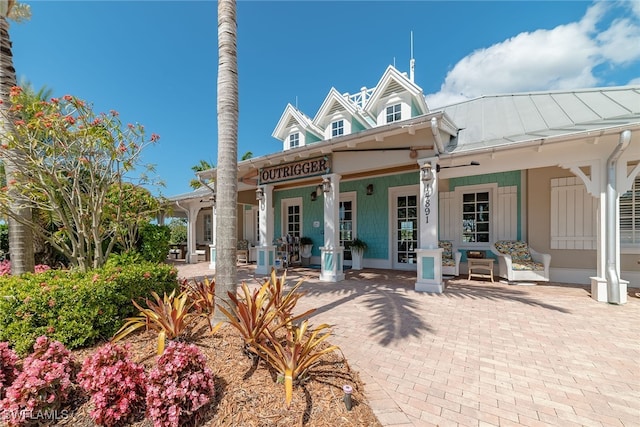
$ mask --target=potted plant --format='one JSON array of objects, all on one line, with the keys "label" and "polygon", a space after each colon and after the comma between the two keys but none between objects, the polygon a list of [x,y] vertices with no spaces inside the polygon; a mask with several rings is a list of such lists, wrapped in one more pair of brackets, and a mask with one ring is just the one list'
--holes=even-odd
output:
[{"label": "potted plant", "polygon": [[367,248],[367,244],[362,239],[354,238],[351,242],[349,246],[352,256],[352,269],[357,270],[361,270],[362,268],[363,253]]},{"label": "potted plant", "polygon": [[310,260],[312,251],[313,242],[310,237],[304,236],[300,238],[300,246],[301,250],[300,255],[303,266],[307,266],[310,264]]}]

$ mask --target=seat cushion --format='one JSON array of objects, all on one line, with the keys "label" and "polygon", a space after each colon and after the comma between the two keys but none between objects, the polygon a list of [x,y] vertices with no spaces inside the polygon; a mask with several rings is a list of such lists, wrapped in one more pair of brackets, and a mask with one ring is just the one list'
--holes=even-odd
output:
[{"label": "seat cushion", "polygon": [[531,261],[518,260],[512,262],[512,270],[523,271],[544,271],[544,264],[536,262],[531,260]]}]

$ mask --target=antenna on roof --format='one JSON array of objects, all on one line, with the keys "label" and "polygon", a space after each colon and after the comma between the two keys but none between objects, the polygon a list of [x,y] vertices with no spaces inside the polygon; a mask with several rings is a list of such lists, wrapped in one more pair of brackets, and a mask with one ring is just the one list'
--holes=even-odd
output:
[{"label": "antenna on roof", "polygon": [[410,58],[411,56],[410,63],[410,81],[414,83],[415,66],[415,62],[413,48],[413,31],[411,31],[410,34]]},{"label": "antenna on roof", "polygon": [[396,68],[396,59],[394,55],[393,60],[393,67]]}]

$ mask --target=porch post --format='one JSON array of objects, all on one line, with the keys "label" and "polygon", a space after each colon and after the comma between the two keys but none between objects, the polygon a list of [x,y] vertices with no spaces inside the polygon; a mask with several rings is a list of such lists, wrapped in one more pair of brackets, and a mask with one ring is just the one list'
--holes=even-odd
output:
[{"label": "porch post", "polygon": [[209,269],[215,270],[216,266],[216,230],[217,220],[216,201],[215,194],[214,197],[212,207],[212,244],[209,245],[210,249],[210,260]]},{"label": "porch post", "polygon": [[200,210],[200,206],[190,206],[189,209],[188,228],[187,243],[188,259],[189,264],[198,262],[198,256],[196,252],[196,226],[198,214]]},{"label": "porch post", "polygon": [[273,245],[274,231],[273,187],[273,185],[265,185],[257,188],[256,195],[258,201],[259,217],[259,236],[260,246],[256,247],[256,274],[261,274],[266,275],[270,274],[275,265],[275,246]]},{"label": "porch post", "polygon": [[341,176],[337,174],[323,175],[324,213],[324,246],[320,247],[321,253],[321,267],[320,280],[327,282],[336,282],[344,280],[345,276],[343,271],[344,247],[340,246],[339,231],[339,185]]},{"label": "porch post", "polygon": [[438,208],[437,157],[418,159],[420,170],[420,188],[419,223],[418,249],[416,249],[417,265],[417,280],[415,284],[415,290],[425,292],[440,293],[444,292],[444,283],[442,279],[442,249],[438,247]]}]

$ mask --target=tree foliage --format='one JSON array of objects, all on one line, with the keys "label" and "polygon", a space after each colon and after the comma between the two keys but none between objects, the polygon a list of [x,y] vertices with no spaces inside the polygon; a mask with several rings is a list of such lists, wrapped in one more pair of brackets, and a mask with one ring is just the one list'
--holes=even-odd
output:
[{"label": "tree foliage", "polygon": [[[89,103],[70,95],[44,102],[17,87],[11,93],[11,112],[15,131],[6,135],[0,143],[0,149],[19,153],[23,166],[7,184],[18,192],[29,206],[47,214],[53,227],[43,227],[40,222],[31,220],[27,225],[67,258],[72,265],[83,270],[102,266],[116,243],[137,233],[137,227],[152,214],[155,207],[147,193],[124,181],[141,165],[141,154],[144,148],[158,140],[156,133],[145,139],[144,127],[139,124],[123,124],[117,111],[96,114]],[[24,221],[15,212],[5,186],[0,193],[0,211],[18,221]],[[146,175],[141,175],[140,182],[148,182]]]}]

